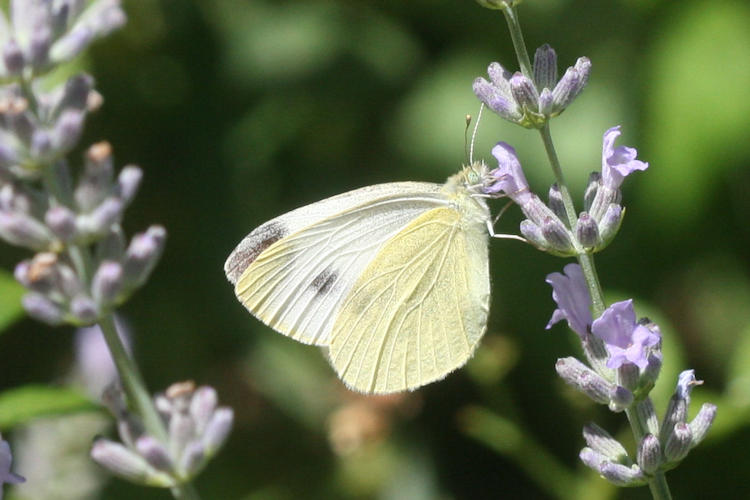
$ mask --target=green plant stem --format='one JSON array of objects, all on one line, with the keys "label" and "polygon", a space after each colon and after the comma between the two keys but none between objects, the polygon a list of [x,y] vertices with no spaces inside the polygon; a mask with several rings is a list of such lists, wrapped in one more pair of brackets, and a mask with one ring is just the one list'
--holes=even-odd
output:
[{"label": "green plant stem", "polygon": [[[539,131],[552,169],[562,197],[568,224],[571,230],[575,230],[577,219],[575,207],[566,184],[561,166],[554,147],[548,121]],[[595,265],[593,255],[587,252],[575,241],[578,262],[582,269],[584,277],[592,299],[592,313],[594,318],[601,316],[605,309],[605,305],[602,291]],[[522,32],[515,9],[511,7],[503,9],[509,29],[519,64],[524,74],[528,77],[532,76],[530,60],[524,42]],[[660,471],[653,475],[648,484],[654,500],[668,500],[672,498],[664,473]],[[637,444],[646,433],[646,424],[634,407],[626,409],[626,415],[629,421]],[[601,363],[591,363],[597,368]],[[600,350],[603,346],[594,346]]]}]

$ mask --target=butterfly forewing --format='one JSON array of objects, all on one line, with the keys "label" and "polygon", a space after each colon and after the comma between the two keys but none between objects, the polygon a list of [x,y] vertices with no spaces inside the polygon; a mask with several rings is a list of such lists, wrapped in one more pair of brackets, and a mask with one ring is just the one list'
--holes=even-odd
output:
[{"label": "butterfly forewing", "polygon": [[458,209],[451,207],[435,208],[419,216],[390,239],[361,273],[344,302],[332,331],[329,356],[334,367],[347,385],[362,392],[389,393],[417,387],[438,379],[466,363],[473,353],[486,328],[489,296],[488,258],[485,204],[469,200]]},{"label": "butterfly forewing", "polygon": [[227,260],[225,270],[230,280],[235,282],[235,294],[250,312],[276,330],[304,343],[327,345],[333,325],[343,302],[357,278],[378,253],[385,243],[417,217],[448,202],[439,185],[422,183],[392,183],[363,188],[290,212],[264,224],[248,235]]}]

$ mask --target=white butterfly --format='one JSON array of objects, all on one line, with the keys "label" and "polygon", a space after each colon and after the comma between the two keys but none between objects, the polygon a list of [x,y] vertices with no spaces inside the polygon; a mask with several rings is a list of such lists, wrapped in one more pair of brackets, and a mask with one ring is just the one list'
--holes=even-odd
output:
[{"label": "white butterfly", "polygon": [[347,387],[366,393],[388,393],[413,389],[442,378],[468,361],[486,330],[489,306],[488,236],[493,233],[490,213],[480,187],[488,168],[482,163],[475,163],[448,179],[444,185],[412,182],[389,183],[365,187],[298,208],[261,225],[244,238],[227,259],[224,270],[240,302],[255,316],[280,333],[307,344],[327,346],[330,362]]}]

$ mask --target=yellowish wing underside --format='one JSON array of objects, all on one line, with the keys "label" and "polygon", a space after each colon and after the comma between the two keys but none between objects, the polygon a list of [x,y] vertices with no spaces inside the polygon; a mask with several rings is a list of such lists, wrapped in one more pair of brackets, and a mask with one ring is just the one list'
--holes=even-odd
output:
[{"label": "yellowish wing underside", "polygon": [[486,236],[481,227],[468,230],[462,222],[460,213],[452,208],[434,208],[416,218],[385,245],[356,281],[342,307],[332,330],[329,354],[334,367],[344,382],[356,390],[371,393],[389,393],[415,388],[441,378],[464,364],[471,356],[486,327],[489,295]]}]

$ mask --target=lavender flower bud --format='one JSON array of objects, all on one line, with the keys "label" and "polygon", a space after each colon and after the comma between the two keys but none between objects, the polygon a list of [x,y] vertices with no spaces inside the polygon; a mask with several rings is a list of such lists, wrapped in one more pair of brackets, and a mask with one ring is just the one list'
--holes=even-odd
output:
[{"label": "lavender flower bud", "polygon": [[94,37],[94,33],[87,26],[77,26],[55,42],[50,51],[50,59],[54,62],[61,62],[71,59],[83,51],[87,47]]},{"label": "lavender flower bud", "polygon": [[652,474],[657,471],[661,464],[661,446],[657,437],[651,434],[646,434],[639,444],[637,454],[637,462],[641,469],[647,474]]},{"label": "lavender flower bud", "polygon": [[580,361],[572,357],[565,357],[557,360],[555,368],[562,379],[568,384],[574,387],[588,396],[597,403],[606,404],[610,402],[611,396],[615,391],[615,386],[603,378]]},{"label": "lavender flower bud", "polygon": [[19,156],[17,148],[13,145],[10,142],[7,138],[0,136],[0,168],[6,168],[17,164],[19,160]]},{"label": "lavender flower bud", "polygon": [[646,398],[640,401],[639,401],[635,408],[641,422],[645,422],[645,426],[648,433],[655,435],[659,432],[659,421],[652,401],[650,398]]},{"label": "lavender flower bud", "polygon": [[673,427],[679,423],[684,423],[686,422],[691,390],[694,385],[697,385],[702,382],[695,381],[694,370],[686,370],[680,373],[675,391],[669,402],[662,425],[660,435],[663,439],[667,439],[673,431]]},{"label": "lavender flower bud", "polygon": [[199,441],[193,441],[188,443],[181,455],[179,469],[185,477],[191,477],[197,473],[205,462],[205,458],[206,458],[203,444]]},{"label": "lavender flower bud", "polygon": [[717,409],[716,405],[708,403],[704,403],[695,418],[689,424],[692,435],[692,440],[691,447],[694,447],[700,443],[705,437],[715,418]]},{"label": "lavender flower bud", "polygon": [[54,145],[60,155],[66,153],[75,146],[80,136],[83,126],[85,113],[77,110],[69,109],[63,111],[55,125],[54,134]]},{"label": "lavender flower bud", "polygon": [[192,439],[195,429],[194,421],[187,415],[180,412],[174,412],[169,421],[169,450],[171,455],[177,457],[181,456],[187,445]]},{"label": "lavender flower bud", "polygon": [[142,457],[155,469],[170,473],[174,471],[174,464],[167,450],[161,442],[150,436],[142,436],[135,441],[135,448]]},{"label": "lavender flower bud", "polygon": [[70,311],[77,323],[85,325],[92,324],[98,319],[99,313],[96,303],[89,297],[84,295],[77,295],[71,300],[70,307]]},{"label": "lavender flower bud", "polygon": [[600,250],[606,247],[612,241],[619,230],[624,212],[624,209],[618,204],[610,204],[606,211],[599,221],[600,243],[596,250]]},{"label": "lavender flower bud", "polygon": [[606,461],[607,458],[588,447],[584,447],[579,453],[579,457],[584,464],[595,471],[599,472],[600,465]]},{"label": "lavender flower bud", "polygon": [[39,161],[48,158],[52,151],[53,147],[53,142],[49,133],[44,130],[35,130],[31,138],[30,151],[31,155]]},{"label": "lavender flower bud", "polygon": [[548,206],[556,216],[562,220],[564,220],[567,216],[561,192],[559,187],[557,183],[554,183],[550,188],[548,196]]},{"label": "lavender flower bud", "polygon": [[0,211],[0,238],[4,239],[11,244],[28,248],[37,251],[44,250],[50,247],[53,240],[52,235],[46,227],[40,222],[26,213]]},{"label": "lavender flower bud", "polygon": [[115,302],[123,286],[123,271],[122,266],[117,262],[109,261],[105,261],[100,264],[93,278],[91,287],[94,300],[102,307],[108,307]]},{"label": "lavender flower bud", "polygon": [[538,89],[553,89],[557,81],[557,59],[556,52],[547,43],[536,49],[533,68],[534,80]]},{"label": "lavender flower bud", "polygon": [[145,459],[131,450],[120,444],[100,438],[95,441],[91,450],[91,457],[103,467],[119,477],[134,483],[161,487],[169,487],[175,484],[174,480],[167,474],[157,471],[147,463]]},{"label": "lavender flower bud", "polygon": [[76,223],[75,214],[65,206],[59,205],[49,209],[45,215],[45,222],[54,235],[64,242],[72,241],[76,235]]},{"label": "lavender flower bud", "polygon": [[584,210],[589,212],[601,182],[601,174],[598,172],[592,172],[589,177],[588,183],[584,195]]},{"label": "lavender flower bud", "polygon": [[233,418],[234,416],[232,408],[220,407],[214,413],[206,428],[203,438],[203,444],[206,450],[206,454],[210,456],[214,455],[218,449],[222,446],[231,430],[233,425]]},{"label": "lavender flower bud", "polygon": [[602,477],[603,477],[616,486],[631,487],[646,484],[647,479],[640,468],[636,465],[629,466],[609,462],[605,462],[600,465],[599,471]]},{"label": "lavender flower bud", "polygon": [[554,99],[551,90],[545,87],[540,93],[539,98],[539,114],[546,116],[550,116],[553,110],[554,103]]},{"label": "lavender flower bud", "polygon": [[87,109],[87,103],[89,94],[92,90],[93,86],[93,79],[90,75],[84,74],[78,74],[68,79],[64,88],[64,92],[59,105],[60,109],[71,108],[76,110],[83,111]]},{"label": "lavender flower bud", "polygon": [[480,77],[475,80],[473,84],[473,90],[476,96],[490,109],[505,119],[514,123],[518,123],[522,117],[514,98],[510,94],[510,89],[507,93],[500,91],[497,87],[493,87],[486,79]]},{"label": "lavender flower bud", "polygon": [[664,455],[668,463],[669,462],[677,462],[686,457],[692,445],[692,433],[688,424],[681,422],[675,425],[671,433],[666,438],[666,443],[664,447]]},{"label": "lavender flower bud", "polygon": [[654,387],[655,383],[659,376],[662,364],[662,354],[658,351],[650,353],[647,359],[647,364],[641,375],[641,385],[647,393]]},{"label": "lavender flower bud", "polygon": [[541,228],[529,219],[525,219],[520,224],[519,229],[524,238],[525,238],[537,248],[541,250],[545,250],[547,246],[546,240],[542,233]]},{"label": "lavender flower bud", "polygon": [[20,74],[24,67],[25,62],[23,53],[20,47],[14,38],[10,38],[3,48],[3,58],[6,69],[9,75],[16,75]]},{"label": "lavender flower bud", "polygon": [[59,325],[63,320],[64,313],[60,307],[55,304],[43,295],[36,293],[28,293],[23,297],[22,302],[24,308],[30,316],[38,320],[53,326]]},{"label": "lavender flower bud", "polygon": [[136,235],[132,240],[127,250],[123,264],[124,272],[124,277],[129,286],[137,286],[145,282],[158,260],[164,245],[166,236],[166,232],[161,226],[153,226],[144,233]]},{"label": "lavender flower bud", "polygon": [[126,206],[132,201],[138,189],[143,175],[142,171],[138,166],[128,165],[122,169],[118,177],[116,193]]},{"label": "lavender flower bud", "polygon": [[583,427],[583,436],[587,444],[592,450],[608,460],[614,462],[621,463],[628,460],[628,454],[624,447],[604,429],[593,423],[589,423]]},{"label": "lavender flower bud", "polygon": [[579,243],[587,250],[595,248],[599,242],[599,231],[596,222],[585,212],[581,212],[576,224],[576,236]]},{"label": "lavender flower bud", "polygon": [[547,243],[547,249],[563,255],[571,255],[575,254],[575,249],[570,232],[560,220],[556,217],[547,217],[542,224],[541,231]]},{"label": "lavender flower bud", "polygon": [[101,203],[108,194],[112,181],[113,171],[111,146],[106,142],[100,142],[91,146],[86,153],[85,169],[81,180],[75,192],[75,198],[78,205],[83,211],[87,212],[92,210]]},{"label": "lavender flower bud", "polygon": [[553,90],[554,106],[554,114],[558,114],[565,110],[583,89],[587,83],[591,68],[591,64],[588,58],[582,57],[577,60],[575,67],[568,68]]},{"label": "lavender flower bud", "polygon": [[191,416],[195,423],[197,433],[203,433],[215,411],[218,401],[218,397],[216,392],[212,387],[206,386],[202,386],[195,391],[191,400],[189,410]]},{"label": "lavender flower bud", "polygon": [[77,221],[77,228],[81,233],[91,235],[100,235],[108,233],[113,225],[120,222],[124,208],[123,203],[119,198],[105,198],[101,204],[88,214],[79,217]]},{"label": "lavender flower bud", "polygon": [[526,111],[537,112],[539,107],[538,101],[539,99],[539,95],[537,90],[532,81],[521,73],[517,72],[511,77],[510,82],[511,92],[515,100],[521,108]]},{"label": "lavender flower bud", "polygon": [[617,378],[620,385],[634,391],[637,388],[639,380],[640,372],[637,366],[631,363],[623,363],[617,370]]},{"label": "lavender flower bud", "polygon": [[634,396],[631,391],[624,387],[617,385],[614,388],[610,396],[608,407],[612,412],[621,412],[628,408],[633,404]]},{"label": "lavender flower bud", "polygon": [[51,43],[51,39],[52,35],[49,27],[41,25],[32,31],[29,52],[29,56],[30,62],[34,67],[38,68],[44,65],[48,62],[49,51]]}]

